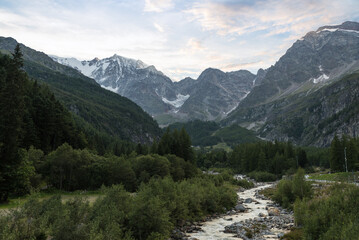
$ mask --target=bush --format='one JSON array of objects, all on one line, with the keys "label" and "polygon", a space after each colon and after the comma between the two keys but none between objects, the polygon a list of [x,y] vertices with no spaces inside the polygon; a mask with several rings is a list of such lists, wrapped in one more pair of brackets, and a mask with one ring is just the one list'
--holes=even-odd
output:
[{"label": "bush", "polygon": [[296,224],[303,226],[303,232],[304,239],[332,239],[336,240],[345,239],[358,239],[359,225],[358,215],[359,211],[359,188],[355,186],[342,184],[333,186],[327,191],[326,195],[309,201],[305,200],[300,201],[296,201],[294,208]]},{"label": "bush", "polygon": [[247,174],[247,176],[259,182],[267,182],[276,181],[277,179],[276,175],[271,173],[267,172],[254,171]]},{"label": "bush", "polygon": [[310,183],[306,182],[304,178],[304,170],[300,168],[299,168],[297,172],[292,179],[289,180],[285,179],[282,180],[278,183],[273,199],[284,207],[287,208],[292,208],[292,205],[297,198],[302,199],[306,198],[310,198],[312,195],[312,191]]}]

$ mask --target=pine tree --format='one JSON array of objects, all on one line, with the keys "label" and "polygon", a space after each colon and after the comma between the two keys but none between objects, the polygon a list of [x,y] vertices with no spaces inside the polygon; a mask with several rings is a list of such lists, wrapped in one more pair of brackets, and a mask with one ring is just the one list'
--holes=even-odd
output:
[{"label": "pine tree", "polygon": [[15,49],[13,57],[7,67],[7,72],[5,81],[0,96],[0,144],[1,142],[0,157],[1,160],[0,165],[0,202],[7,201],[9,195],[14,191],[17,184],[17,172],[21,164],[21,157],[19,154],[19,148],[20,140],[22,136],[20,135],[24,110],[24,101],[23,97],[24,91],[24,83],[26,79],[26,76],[22,70],[23,63],[19,43]]},{"label": "pine tree", "polygon": [[303,149],[299,148],[298,151],[298,156],[297,154],[298,159],[298,163],[299,167],[304,168],[305,168],[305,167],[308,163],[308,161],[306,153]]},{"label": "pine tree", "polygon": [[344,156],[343,147],[342,143],[341,142],[338,137],[339,136],[335,136],[331,144],[330,151],[330,167],[332,171],[343,171]]}]

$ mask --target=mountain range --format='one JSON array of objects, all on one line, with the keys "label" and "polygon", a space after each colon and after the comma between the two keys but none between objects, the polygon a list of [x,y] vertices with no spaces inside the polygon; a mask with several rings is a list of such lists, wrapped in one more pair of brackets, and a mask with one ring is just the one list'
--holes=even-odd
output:
[{"label": "mountain range", "polygon": [[226,73],[219,70],[210,68],[205,70],[196,80],[188,78],[178,82],[174,82],[153,66],[146,64],[139,60],[135,60],[119,56],[115,54],[111,57],[102,59],[95,58],[89,61],[80,61],[74,58],[63,58],[52,56],[52,59],[61,64],[72,67],[88,77],[92,78],[105,89],[112,91],[130,99],[140,106],[162,124],[165,124],[176,121],[186,121],[191,119],[212,120],[221,120],[237,107],[238,103],[248,94],[254,85],[256,76],[248,71],[244,70]]},{"label": "mountain range", "polygon": [[[272,140],[288,140],[303,145],[328,146],[335,134],[355,136],[359,130],[358,109],[356,102],[359,90],[358,83],[359,57],[359,22],[346,22],[335,26],[324,26],[307,34],[296,41],[274,65],[267,69],[261,69],[255,74],[245,70],[226,72],[212,68],[205,69],[197,79],[186,78],[178,82],[174,82],[153,66],[142,62],[117,55],[102,59],[95,58],[89,61],[80,61],[74,58],[49,57],[43,53],[24,47],[25,59],[31,63],[24,66],[30,74],[50,84],[61,97],[69,109],[84,115],[86,102],[90,97],[82,103],[84,109],[79,109],[80,104],[72,104],[74,99],[69,100],[64,91],[75,95],[70,86],[62,87],[63,83],[51,81],[40,72],[39,68],[48,70],[67,78],[75,78],[85,83],[87,88],[94,88],[103,95],[107,95],[114,99],[117,94],[132,100],[162,125],[177,122],[184,122],[197,119],[205,121],[216,121],[222,127],[238,125],[253,131],[262,138]],[[94,119],[88,114],[85,118],[93,124],[97,124],[112,134],[116,132],[111,124],[103,123],[101,118]],[[15,40],[7,38],[0,38],[0,50],[7,51],[12,49]],[[118,100],[127,101],[119,96]],[[109,94],[108,89],[116,94]],[[101,98],[95,103],[101,103]]]}]

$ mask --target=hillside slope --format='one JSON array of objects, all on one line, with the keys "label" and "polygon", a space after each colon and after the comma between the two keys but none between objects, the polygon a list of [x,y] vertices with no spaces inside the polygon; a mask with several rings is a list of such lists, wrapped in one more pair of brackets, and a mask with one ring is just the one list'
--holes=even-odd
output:
[{"label": "hillside slope", "polygon": [[[156,122],[138,106],[130,100],[126,98],[102,88],[90,78],[84,76],[74,69],[67,67],[55,62],[44,54],[21,45],[24,52],[24,68],[30,77],[37,79],[49,85],[50,89],[54,92],[57,98],[72,112],[96,129],[104,132],[113,136],[117,136],[123,139],[141,143],[151,142],[153,139],[158,138],[161,132]],[[12,51],[11,47],[16,45],[16,40],[9,38],[0,38],[0,47],[3,53]],[[42,62],[37,59],[42,59]],[[53,69],[59,69],[58,71]]]}]

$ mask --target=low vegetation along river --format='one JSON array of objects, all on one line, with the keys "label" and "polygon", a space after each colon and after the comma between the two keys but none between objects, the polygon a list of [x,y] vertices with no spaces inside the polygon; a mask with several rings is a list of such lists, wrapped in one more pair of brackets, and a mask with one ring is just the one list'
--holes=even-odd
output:
[{"label": "low vegetation along river", "polygon": [[289,231],[289,228],[293,226],[293,213],[282,209],[259,193],[259,190],[273,186],[270,184],[266,184],[247,190],[238,192],[239,199],[235,210],[230,211],[225,215],[215,219],[199,224],[201,229],[202,230],[189,234],[189,239],[194,240],[196,239],[201,240],[219,240],[246,239],[244,240],[253,239],[259,240],[262,239],[277,239],[285,233]]}]

